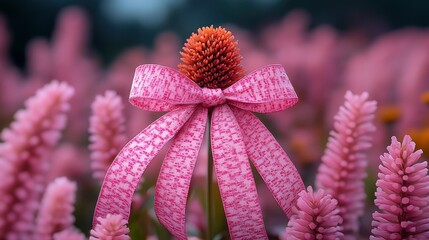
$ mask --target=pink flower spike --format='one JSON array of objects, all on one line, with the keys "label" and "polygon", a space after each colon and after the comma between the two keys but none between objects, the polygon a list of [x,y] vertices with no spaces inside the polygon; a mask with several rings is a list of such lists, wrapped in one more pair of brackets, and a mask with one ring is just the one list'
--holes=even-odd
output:
[{"label": "pink flower spike", "polygon": [[[375,204],[380,210],[373,213],[372,232],[370,239],[374,240],[389,239],[429,239],[429,180],[427,162],[423,161],[419,162],[423,150],[415,150],[415,145],[410,136],[406,135],[401,143],[397,141],[396,137],[392,137],[391,145],[387,147],[388,152],[380,156],[381,162],[379,169],[378,179],[376,183],[377,189],[376,194]],[[394,185],[391,179],[400,179],[394,182],[400,186]]]},{"label": "pink flower spike", "polygon": [[83,233],[78,230],[74,228],[68,228],[53,235],[53,240],[85,240],[85,237]]},{"label": "pink flower spike", "polygon": [[73,94],[74,90],[67,84],[54,81],[37,91],[36,95],[28,99],[25,103],[26,109],[18,111],[15,115],[15,121],[6,129],[2,131],[1,136],[3,143],[0,144],[0,175],[3,179],[0,182],[0,239],[30,239],[31,235],[34,230],[34,215],[39,206],[40,198],[45,188],[45,184],[47,176],[48,167],[47,155],[53,146],[55,146],[59,139],[61,130],[65,127],[66,119],[66,113],[70,107],[69,101]]},{"label": "pink flower spike", "polygon": [[64,177],[61,177],[56,179],[48,185],[43,197],[36,221],[36,230],[35,235],[37,239],[44,240],[44,239],[48,240],[52,239],[53,235],[56,233],[69,228],[73,225],[74,221],[73,213],[74,209],[75,197],[77,187],[75,182],[73,182]]},{"label": "pink flower spike", "polygon": [[92,158],[91,166],[93,173],[93,177],[101,182],[104,178],[104,176],[111,163],[120,150],[126,143],[125,130],[123,111],[123,106],[121,98],[113,91],[107,91],[104,95],[97,96],[92,104],[92,115],[90,119],[90,124],[89,131],[91,135],[90,140],[91,160]]},{"label": "pink flower spike", "polygon": [[333,199],[330,195],[325,194],[324,190],[321,189],[314,193],[312,187],[310,186],[305,190],[301,191],[296,205],[293,209],[294,216],[293,214],[284,233],[280,239],[289,240],[316,239],[332,240],[339,239],[344,236],[343,235],[340,230],[341,230],[340,224],[342,223],[342,219],[339,215],[339,211],[337,207],[337,200]]},{"label": "pink flower spike", "polygon": [[129,230],[127,226],[127,220],[123,219],[121,215],[113,214],[109,214],[104,218],[98,218],[98,224],[90,232],[90,236],[89,240],[108,240],[106,239],[115,240],[128,240],[132,239],[128,236]]},{"label": "pink flower spike", "polygon": [[363,181],[366,176],[367,156],[365,151],[371,146],[371,138],[370,133],[375,132],[375,127],[372,122],[376,108],[376,101],[368,101],[368,95],[366,92],[356,96],[349,91],[345,95],[345,100],[344,105],[340,107],[339,111],[335,117],[334,130],[330,132],[327,147],[323,156],[316,178],[317,187],[324,190],[338,201],[338,205],[343,222],[342,226],[345,237],[353,239],[359,228],[358,219],[363,213],[365,194]]}]

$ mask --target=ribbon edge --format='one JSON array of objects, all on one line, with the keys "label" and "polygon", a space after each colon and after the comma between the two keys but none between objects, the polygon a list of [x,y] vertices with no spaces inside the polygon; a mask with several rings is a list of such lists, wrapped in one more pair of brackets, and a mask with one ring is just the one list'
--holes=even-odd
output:
[{"label": "ribbon edge", "polygon": [[137,70],[142,71],[140,70],[146,67],[155,67],[159,68],[159,67],[170,70],[171,71],[176,73],[174,74],[177,74],[183,76],[183,78],[185,78],[197,88],[201,88],[201,87],[189,78],[178,71],[178,70],[171,67],[159,64],[142,64],[138,66],[137,66],[135,70],[136,72]]},{"label": "ribbon edge", "polygon": [[[293,107],[297,102],[298,104],[299,98],[297,97],[293,98],[281,99],[277,99],[272,101],[257,102],[247,101],[245,102],[237,101],[233,99],[226,98],[228,104],[245,111],[261,113],[270,113],[279,112],[287,109]],[[289,103],[286,103],[286,106],[279,109],[277,109],[271,110],[273,109],[261,111],[254,108],[252,110],[248,110],[252,108],[244,108],[241,106],[245,106],[249,104],[250,104],[254,106],[275,103],[279,101],[286,101],[290,100],[293,102]],[[284,102],[280,104],[285,104]]]},{"label": "ribbon edge", "polygon": [[[229,89],[239,84],[239,82],[243,79],[245,79],[251,75],[252,75],[264,69],[272,67],[276,69],[280,69],[283,70],[287,77],[286,71],[283,66],[283,65],[278,63],[276,64],[271,64],[265,65],[250,72],[246,74],[236,82],[230,86],[222,90],[224,90],[224,91]],[[290,81],[288,77],[286,78]]]},{"label": "ribbon edge", "polygon": [[202,104],[202,100],[195,100],[195,102],[189,102],[177,103],[176,101],[166,100],[161,100],[164,102],[171,105],[171,107],[166,110],[156,110],[152,109],[150,110],[147,108],[141,107],[143,106],[137,102],[143,100],[156,101],[160,101],[160,99],[159,98],[147,97],[131,97],[130,96],[129,101],[133,106],[148,112],[168,112],[176,110],[179,108],[188,106],[189,105],[195,105]]}]

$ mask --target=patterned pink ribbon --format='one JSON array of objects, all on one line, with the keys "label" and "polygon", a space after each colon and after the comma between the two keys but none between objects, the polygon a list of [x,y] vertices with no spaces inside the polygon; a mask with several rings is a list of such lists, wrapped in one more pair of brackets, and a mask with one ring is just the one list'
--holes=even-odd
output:
[{"label": "patterned pink ribbon", "polygon": [[193,171],[208,120],[208,108],[213,107],[211,125],[211,138],[214,166],[217,178],[230,233],[231,239],[267,239],[255,184],[248,159],[250,159],[284,212],[290,217],[292,207],[297,199],[298,192],[304,189],[302,179],[291,161],[272,135],[266,128],[250,111],[262,113],[281,111],[292,106],[299,100],[282,66],[278,65],[270,65],[247,75],[233,85],[225,89],[215,89],[201,88],[195,83],[175,70],[159,65],[142,65],[136,69],[130,96],[130,103],[142,109],[152,111],[170,111],[150,125],[131,140],[119,153],[106,174],[100,193],[95,211],[94,224],[97,218],[109,214],[121,214],[125,219],[129,218],[132,196],[147,166],[169,140],[173,141],[163,163],[156,186],[155,197],[155,210],[160,222],[178,239],[186,239],[185,219],[186,203]]}]

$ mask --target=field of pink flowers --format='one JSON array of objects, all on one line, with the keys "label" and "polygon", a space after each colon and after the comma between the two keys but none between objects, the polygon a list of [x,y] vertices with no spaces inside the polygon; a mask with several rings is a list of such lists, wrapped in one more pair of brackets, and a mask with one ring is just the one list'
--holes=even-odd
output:
[{"label": "field of pink flowers", "polygon": [[[429,30],[413,28],[397,30],[373,38],[357,29],[340,32],[329,26],[309,27],[309,17],[305,12],[293,11],[282,20],[255,33],[233,26],[225,26],[238,41],[244,72],[248,73],[270,64],[282,64],[299,98],[298,103],[286,110],[274,113],[256,114],[275,137],[299,171],[307,189],[296,195],[297,200],[289,220],[272,196],[263,179],[252,166],[267,236],[274,239],[429,239],[429,178],[427,174],[427,158],[429,154]],[[163,114],[141,110],[127,103],[136,67],[143,64],[158,64],[177,69],[183,44],[174,32],[165,32],[158,36],[152,49],[138,47],[126,50],[107,67],[101,67],[100,61],[88,49],[88,19],[80,8],[72,7],[63,10],[59,16],[51,39],[33,39],[28,45],[26,70],[20,70],[11,63],[8,52],[11,42],[6,19],[0,18],[0,239],[170,239],[174,236],[159,222],[154,209],[155,184],[168,146],[164,147],[149,165],[133,198],[129,220],[114,214],[99,219],[96,226],[92,225],[94,211],[104,176],[111,162],[127,142]],[[229,239],[228,226],[215,178],[210,196],[207,187],[208,140],[204,139],[192,177],[191,187],[187,201],[186,226],[188,237]],[[208,211],[212,220],[207,221]]]}]

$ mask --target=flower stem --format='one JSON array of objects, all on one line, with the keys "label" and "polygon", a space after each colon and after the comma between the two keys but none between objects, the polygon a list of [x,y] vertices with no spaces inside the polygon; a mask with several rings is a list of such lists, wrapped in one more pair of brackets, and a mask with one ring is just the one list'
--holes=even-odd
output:
[{"label": "flower stem", "polygon": [[210,109],[208,115],[208,153],[207,174],[207,235],[208,239],[212,239],[212,234],[213,208],[213,159],[211,143],[211,121],[212,109]]}]

